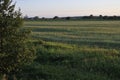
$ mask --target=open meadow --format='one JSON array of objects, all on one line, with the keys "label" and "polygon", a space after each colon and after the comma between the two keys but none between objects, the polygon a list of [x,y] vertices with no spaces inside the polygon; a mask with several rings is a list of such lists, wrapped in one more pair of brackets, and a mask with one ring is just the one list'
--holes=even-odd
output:
[{"label": "open meadow", "polygon": [[23,80],[29,79],[30,80],[120,80],[120,21],[58,21],[51,21],[47,20],[49,21],[25,21],[24,26],[28,29],[32,30],[32,37],[33,37],[32,41],[34,44],[37,51],[37,57],[32,65],[26,68],[25,69],[23,73],[24,77],[23,78],[22,76]]},{"label": "open meadow", "polygon": [[106,48],[119,48],[120,46],[120,21],[28,21],[30,22],[25,22],[25,26],[33,31],[33,36],[38,39],[41,39],[47,41],[58,42],[63,43],[74,44],[80,46],[89,46],[94,47],[94,46]]}]

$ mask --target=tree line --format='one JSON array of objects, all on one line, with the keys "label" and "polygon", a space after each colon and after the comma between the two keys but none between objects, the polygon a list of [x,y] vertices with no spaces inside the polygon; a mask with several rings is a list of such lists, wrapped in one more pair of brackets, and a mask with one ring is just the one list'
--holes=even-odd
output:
[{"label": "tree line", "polygon": [[52,18],[47,18],[43,17],[41,18],[38,16],[31,17],[27,16],[24,16],[24,20],[120,20],[120,16],[112,15],[114,16],[110,16],[104,15],[106,16],[103,15],[95,16],[91,14],[92,15],[86,16],[77,16],[69,17],[71,16],[63,17],[55,16]]}]

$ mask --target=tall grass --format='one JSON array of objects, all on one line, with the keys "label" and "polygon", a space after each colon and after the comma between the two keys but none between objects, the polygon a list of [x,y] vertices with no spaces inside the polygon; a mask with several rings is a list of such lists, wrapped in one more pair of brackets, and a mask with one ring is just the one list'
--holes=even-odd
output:
[{"label": "tall grass", "polygon": [[54,42],[45,42],[40,40],[40,41],[35,40],[33,42],[36,47],[37,53],[37,57],[35,61],[30,67],[26,67],[23,73],[24,75],[25,76],[21,78],[24,80],[27,76],[27,79],[32,80],[34,79],[39,80],[119,80],[120,78],[119,76],[120,72],[120,54],[119,50],[113,49],[107,49],[95,47],[93,48],[85,46],[80,47],[76,45],[66,44]]}]

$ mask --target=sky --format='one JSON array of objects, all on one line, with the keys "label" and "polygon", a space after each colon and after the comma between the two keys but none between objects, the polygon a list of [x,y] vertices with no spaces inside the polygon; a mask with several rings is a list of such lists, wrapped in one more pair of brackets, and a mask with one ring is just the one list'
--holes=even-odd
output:
[{"label": "sky", "polygon": [[32,17],[33,16],[45,17],[49,17],[60,16],[58,17],[67,16],[84,16],[93,14],[94,15],[120,15],[120,0],[14,0],[15,3],[16,1],[16,9],[20,7],[22,11],[23,15],[27,15]]}]

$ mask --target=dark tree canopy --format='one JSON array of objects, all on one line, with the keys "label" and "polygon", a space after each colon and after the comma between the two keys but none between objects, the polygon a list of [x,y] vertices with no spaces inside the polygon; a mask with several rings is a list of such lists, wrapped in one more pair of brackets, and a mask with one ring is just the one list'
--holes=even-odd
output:
[{"label": "dark tree canopy", "polygon": [[30,43],[28,40],[29,40],[30,32],[32,31],[26,30],[25,30],[21,27],[23,24],[23,19],[21,18],[21,14],[20,10],[16,11],[14,10],[15,6],[15,4],[12,4],[12,0],[0,0],[0,73],[7,74],[18,71],[21,67],[22,66],[27,63],[31,63],[35,57],[35,51],[33,47],[30,47],[31,44]]}]

